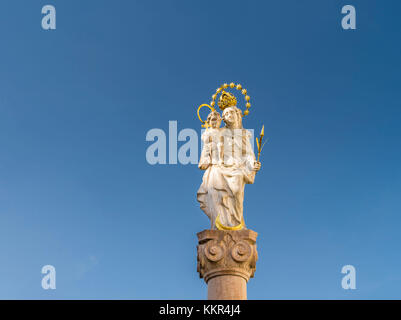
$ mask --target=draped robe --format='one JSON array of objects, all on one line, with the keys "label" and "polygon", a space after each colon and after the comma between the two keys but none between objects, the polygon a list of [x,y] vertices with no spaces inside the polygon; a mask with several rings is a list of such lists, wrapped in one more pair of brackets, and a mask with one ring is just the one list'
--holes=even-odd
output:
[{"label": "draped robe", "polygon": [[211,229],[217,229],[215,223],[217,216],[223,226],[232,227],[239,225],[243,220],[243,210],[244,192],[245,184],[253,184],[255,177],[255,171],[253,170],[255,157],[250,140],[251,138],[251,133],[245,129],[229,129],[225,127],[220,129],[207,129],[202,135],[203,147],[199,163],[199,167],[206,164],[208,167],[204,174],[202,183],[197,193],[197,199],[201,208],[209,218],[211,222]]}]

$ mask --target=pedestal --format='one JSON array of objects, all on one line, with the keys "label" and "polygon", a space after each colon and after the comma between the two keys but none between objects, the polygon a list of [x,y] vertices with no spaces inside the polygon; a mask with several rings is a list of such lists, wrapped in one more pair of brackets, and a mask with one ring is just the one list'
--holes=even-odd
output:
[{"label": "pedestal", "polygon": [[257,232],[247,229],[235,231],[205,230],[197,234],[199,242],[197,249],[197,258],[198,262],[197,267],[200,277],[204,279],[208,286],[208,300],[247,300],[247,291],[246,286],[249,279],[253,277],[256,267],[257,255],[256,244]]}]

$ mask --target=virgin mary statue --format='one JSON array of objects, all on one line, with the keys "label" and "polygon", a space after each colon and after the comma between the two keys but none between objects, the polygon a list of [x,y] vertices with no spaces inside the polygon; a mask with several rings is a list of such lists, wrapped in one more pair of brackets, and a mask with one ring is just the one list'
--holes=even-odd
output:
[{"label": "virgin mary statue", "polygon": [[234,105],[224,109],[222,117],[226,127],[219,128],[221,120],[217,111],[213,111],[208,118],[210,126],[202,135],[203,147],[199,164],[200,170],[206,170],[204,174],[202,183],[197,193],[197,199],[201,208],[209,218],[211,222],[211,229],[228,230],[239,230],[245,228],[245,224],[243,216],[243,210],[244,192],[245,184],[253,184],[256,172],[260,169],[261,163],[255,160],[255,156],[251,144],[251,133],[242,127],[242,111]]}]

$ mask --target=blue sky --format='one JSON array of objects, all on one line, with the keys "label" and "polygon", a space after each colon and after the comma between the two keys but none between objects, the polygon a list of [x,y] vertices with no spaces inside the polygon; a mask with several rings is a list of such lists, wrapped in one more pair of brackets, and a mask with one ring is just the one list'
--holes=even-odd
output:
[{"label": "blue sky", "polygon": [[[168,131],[168,120],[178,120],[178,130],[186,128],[201,129],[196,114],[197,105],[209,102],[216,88],[225,82],[241,83],[251,95],[251,113],[244,121],[244,126],[258,131],[263,123],[269,141],[261,156],[262,166],[254,185],[246,186],[244,211],[247,226],[259,233],[258,244],[259,259],[255,276],[248,284],[249,299],[401,299],[401,169],[401,53],[400,1],[208,1],[36,1],[5,0],[0,3],[0,299],[204,299],[207,288],[196,272],[196,233],[209,227],[208,219],[199,208],[195,195],[203,174],[195,165],[148,165],[144,154],[151,143],[145,141],[146,132],[154,127]],[[41,28],[41,7],[47,4],[55,5],[57,12],[57,30],[45,31]],[[41,286],[41,267],[48,264],[55,265],[58,289],[44,291]],[[347,4],[355,5],[357,15],[357,30],[341,29],[341,7]],[[341,268],[348,264],[355,265],[357,290],[343,290]]]}]

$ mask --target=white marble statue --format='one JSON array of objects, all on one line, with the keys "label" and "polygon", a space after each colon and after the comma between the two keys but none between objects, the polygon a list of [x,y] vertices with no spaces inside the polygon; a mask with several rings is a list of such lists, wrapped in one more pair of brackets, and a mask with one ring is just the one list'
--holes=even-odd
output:
[{"label": "white marble statue", "polygon": [[209,126],[202,135],[203,147],[199,163],[199,169],[205,170],[202,183],[197,193],[197,199],[200,203],[200,207],[210,219],[211,223],[211,229],[230,230],[239,230],[246,227],[243,216],[243,210],[244,192],[245,184],[253,184],[256,172],[260,170],[261,164],[256,159],[251,144],[251,133],[242,127],[242,111],[234,105],[224,108],[222,117],[226,127],[220,128],[221,118],[219,113],[214,110],[210,113],[206,122]]}]

